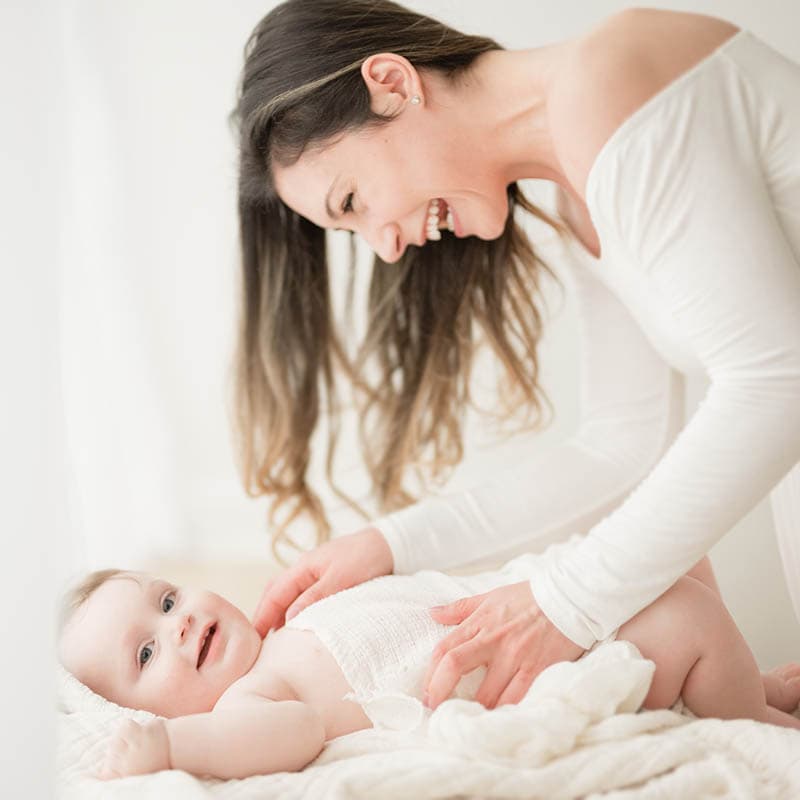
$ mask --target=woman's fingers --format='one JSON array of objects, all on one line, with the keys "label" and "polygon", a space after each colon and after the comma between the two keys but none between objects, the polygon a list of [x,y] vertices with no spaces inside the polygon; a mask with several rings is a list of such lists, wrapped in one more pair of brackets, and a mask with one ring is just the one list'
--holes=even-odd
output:
[{"label": "woman's fingers", "polygon": [[267,581],[262,590],[262,592],[255,610],[251,616],[251,620],[255,626],[255,621],[259,619],[260,617],[265,598],[269,595],[271,588],[275,582],[274,578]]},{"label": "woman's fingers", "polygon": [[284,624],[285,611],[301,594],[318,580],[318,576],[312,568],[307,566],[298,564],[277,578],[265,589],[252,620],[254,626],[263,638],[270,629],[279,627]]},{"label": "woman's fingers", "polygon": [[484,598],[483,594],[461,598],[449,604],[442,606],[433,607],[429,610],[434,619],[441,624],[452,625],[458,625],[474,611]]},{"label": "woman's fingers", "polygon": [[479,666],[487,663],[489,654],[489,648],[473,639],[448,651],[439,661],[427,685],[425,696],[425,704],[434,709],[442,702],[448,698],[458,683],[461,677]]},{"label": "woman's fingers", "polygon": [[495,654],[495,660],[488,666],[487,671],[474,699],[488,709],[492,709],[499,705],[499,699],[507,688],[514,677],[517,670],[511,663],[502,661]]},{"label": "woman's fingers", "polygon": [[431,659],[422,684],[423,688],[427,692],[430,680],[444,654],[462,644],[472,639],[477,631],[473,625],[462,624],[480,604],[485,595],[476,595],[462,598],[450,604],[430,608],[429,612],[437,623],[457,626],[454,631],[440,641],[433,651]]},{"label": "woman's fingers", "polygon": [[537,674],[534,669],[523,667],[518,670],[499,697],[495,706],[500,706],[506,704],[514,704],[518,703],[525,697]]},{"label": "woman's fingers", "polygon": [[285,618],[287,622],[308,606],[337,591],[330,583],[320,579],[300,595],[290,606],[286,611]]},{"label": "woman's fingers", "polygon": [[546,667],[559,661],[571,661],[583,654],[583,649],[561,633],[542,612],[535,600],[529,582],[521,582],[498,587],[482,595],[457,601],[450,618],[458,619],[462,612],[473,610],[468,618],[436,646],[423,687],[427,692],[426,704],[433,708],[449,696],[461,676],[485,664],[488,671],[475,698],[488,707],[519,702],[526,694],[536,676]]},{"label": "woman's fingers", "polygon": [[431,658],[422,683],[423,689],[427,695],[431,679],[436,671],[442,658],[449,652],[472,639],[477,631],[470,625],[463,624],[458,626],[455,630],[437,644],[432,653]]}]

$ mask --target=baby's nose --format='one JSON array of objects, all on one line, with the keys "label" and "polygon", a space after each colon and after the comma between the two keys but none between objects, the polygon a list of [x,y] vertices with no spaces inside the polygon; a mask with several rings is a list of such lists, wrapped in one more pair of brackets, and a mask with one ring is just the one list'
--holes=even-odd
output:
[{"label": "baby's nose", "polygon": [[182,614],[177,617],[176,627],[177,637],[180,643],[183,643],[186,639],[188,633],[193,625],[194,619],[191,614]]}]

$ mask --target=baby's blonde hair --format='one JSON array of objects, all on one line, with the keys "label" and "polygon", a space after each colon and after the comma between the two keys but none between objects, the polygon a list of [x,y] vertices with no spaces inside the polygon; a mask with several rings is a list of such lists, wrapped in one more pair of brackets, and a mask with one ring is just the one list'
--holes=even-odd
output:
[{"label": "baby's blonde hair", "polygon": [[89,598],[98,589],[109,580],[122,574],[126,571],[119,569],[104,569],[91,572],[66,592],[63,598],[58,625],[59,634],[63,631],[67,623],[73,615]]}]

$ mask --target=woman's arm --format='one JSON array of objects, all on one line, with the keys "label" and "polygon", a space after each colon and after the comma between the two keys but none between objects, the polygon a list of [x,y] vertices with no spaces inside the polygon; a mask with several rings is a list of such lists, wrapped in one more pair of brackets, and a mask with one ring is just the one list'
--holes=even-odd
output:
[{"label": "woman's arm", "polygon": [[[714,68],[694,75],[694,84],[661,99],[657,121],[640,115],[640,125],[605,151],[590,177],[587,197],[602,239],[630,255],[631,269],[674,322],[675,333],[705,366],[711,384],[696,413],[655,468],[614,513],[597,524],[585,538],[550,552],[531,567],[531,586],[540,609],[571,640],[586,646],[610,633],[661,594],[769,491],[800,457],[800,170],[790,143],[800,137],[800,116],[789,100],[789,76],[776,73],[777,92],[786,91],[786,106],[780,110],[772,97],[764,101],[737,66],[722,70],[723,59]],[[777,80],[788,77],[784,88]]]},{"label": "woman's arm", "polygon": [[624,305],[590,270],[576,243],[552,260],[577,306],[579,325],[580,418],[577,432],[564,442],[531,455],[480,487],[426,500],[374,522],[392,549],[395,573],[408,573],[427,568],[446,569],[492,559],[498,563],[525,552],[540,552],[549,545],[588,530],[615,509],[658,461],[683,424],[683,379],[654,350]]}]

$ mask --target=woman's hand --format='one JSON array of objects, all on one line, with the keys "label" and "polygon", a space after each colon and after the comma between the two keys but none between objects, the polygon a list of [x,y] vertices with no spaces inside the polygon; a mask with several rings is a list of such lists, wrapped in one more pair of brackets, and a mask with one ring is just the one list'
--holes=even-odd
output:
[{"label": "woman's hand", "polygon": [[488,708],[521,701],[538,673],[555,662],[575,660],[585,651],[562,634],[540,610],[534,598],[528,580],[518,583],[499,587],[487,593],[461,599],[449,605],[431,609],[432,616],[439,623],[459,626],[437,645],[423,683],[426,705],[433,709],[450,696],[462,676],[485,664],[488,670],[474,699]]},{"label": "woman's hand", "polygon": [[368,528],[362,531],[334,539],[303,555],[296,564],[267,584],[251,621],[263,638],[270,629],[279,627],[309,605],[329,595],[361,583],[372,578],[389,574],[393,571],[393,557],[386,540],[376,528]]}]

